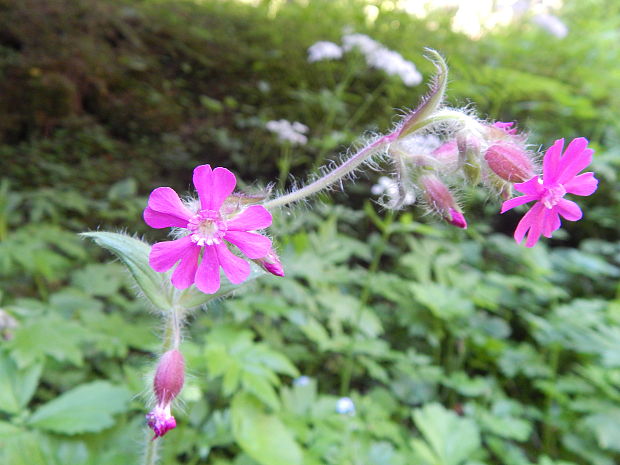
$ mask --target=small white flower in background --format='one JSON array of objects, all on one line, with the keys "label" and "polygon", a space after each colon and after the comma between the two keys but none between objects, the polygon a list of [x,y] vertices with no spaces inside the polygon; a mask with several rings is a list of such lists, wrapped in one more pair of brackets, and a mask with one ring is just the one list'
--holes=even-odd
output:
[{"label": "small white flower in background", "polygon": [[356,411],[355,405],[351,398],[347,397],[343,397],[338,400],[336,406],[336,412],[340,414],[350,415],[354,415]]},{"label": "small white flower in background", "polygon": [[305,375],[302,375],[294,380],[293,383],[294,386],[305,386],[309,384],[311,380],[311,378]]},{"label": "small white flower in background", "polygon": [[[376,184],[371,187],[371,194],[379,196],[388,196],[388,204],[396,203],[399,198],[399,188],[397,182],[392,178],[385,176],[381,176],[378,180]],[[411,205],[415,203],[415,196],[410,192],[406,192],[402,205]]]},{"label": "small white flower in background", "polygon": [[418,71],[413,63],[404,59],[399,53],[385,47],[381,44],[368,36],[363,34],[352,33],[343,35],[342,39],[343,43],[343,48],[346,52],[356,48],[365,56],[368,66],[383,70],[388,74],[399,76],[405,85],[410,86],[419,85],[422,81],[422,76]]},{"label": "small white flower in background", "polygon": [[343,49],[338,45],[332,42],[328,41],[319,41],[314,44],[308,48],[308,61],[309,63],[325,60],[329,60],[340,59],[343,54]]},{"label": "small white flower in background", "polygon": [[293,144],[304,145],[307,143],[308,139],[304,134],[308,132],[309,128],[305,125],[299,122],[294,122],[292,123],[286,120],[282,119],[277,121],[273,120],[266,123],[266,129],[276,134],[281,141],[289,142]]},{"label": "small white flower in background", "polygon": [[545,30],[550,34],[556,37],[561,39],[567,36],[569,31],[567,26],[561,19],[554,15],[550,14],[541,14],[543,13],[535,15],[531,20],[540,27]]}]

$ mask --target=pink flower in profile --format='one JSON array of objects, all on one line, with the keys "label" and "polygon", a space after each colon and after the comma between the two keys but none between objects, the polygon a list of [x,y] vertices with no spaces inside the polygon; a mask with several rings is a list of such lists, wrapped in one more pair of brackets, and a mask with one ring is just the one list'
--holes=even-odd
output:
[{"label": "pink flower in profile", "polygon": [[153,228],[163,228],[172,227],[185,229],[186,235],[176,240],[154,244],[149,255],[149,264],[156,272],[166,272],[177,264],[171,279],[173,285],[180,290],[195,284],[200,291],[209,294],[215,293],[220,287],[220,266],[231,283],[238,284],[246,280],[250,273],[250,264],[230,251],[227,243],[234,244],[248,259],[264,258],[271,250],[271,240],[253,231],[271,226],[272,216],[262,205],[253,205],[241,210],[237,202],[227,201],[235,188],[236,178],[229,170],[219,167],[212,170],[210,165],[202,165],[195,168],[193,175],[193,182],[199,197],[199,206],[193,212],[182,202],[176,192],[168,187],[157,188],[151,194],[143,216],[146,223]]},{"label": "pink flower in profile", "polygon": [[519,244],[527,233],[526,247],[533,247],[542,235],[549,238],[561,225],[560,216],[570,221],[576,221],[582,218],[582,212],[577,203],[563,198],[567,193],[582,196],[589,196],[597,189],[598,181],[592,172],[577,174],[590,164],[592,158],[593,150],[587,148],[588,141],[584,138],[576,138],[568,146],[562,156],[564,139],[557,140],[548,150],[543,159],[543,177],[534,177],[525,182],[514,184],[515,189],[525,195],[511,199],[503,203],[501,214],[515,207],[533,201],[537,201],[534,205],[523,217],[515,230],[514,237]]}]

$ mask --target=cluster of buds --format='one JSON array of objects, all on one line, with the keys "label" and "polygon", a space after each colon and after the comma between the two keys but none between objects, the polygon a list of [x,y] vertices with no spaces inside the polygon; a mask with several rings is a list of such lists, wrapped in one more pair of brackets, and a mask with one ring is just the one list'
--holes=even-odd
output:
[{"label": "cluster of buds", "polygon": [[184,384],[184,358],[178,350],[174,349],[164,353],[158,364],[154,378],[153,387],[157,403],[154,409],[146,415],[147,423],[150,428],[154,431],[154,435],[153,439],[164,436],[168,431],[176,427],[176,421],[174,417],[171,413],[171,405],[173,401],[179,394]]}]

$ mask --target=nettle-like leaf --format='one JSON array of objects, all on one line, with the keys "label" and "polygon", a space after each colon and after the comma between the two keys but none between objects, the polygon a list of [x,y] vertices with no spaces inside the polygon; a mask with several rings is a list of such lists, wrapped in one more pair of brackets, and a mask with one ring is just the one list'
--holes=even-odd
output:
[{"label": "nettle-like leaf", "polygon": [[263,343],[255,343],[253,334],[246,330],[241,330],[231,326],[222,326],[213,331],[209,336],[205,354],[208,369],[213,378],[223,376],[223,390],[226,395],[231,395],[240,387],[253,394],[271,408],[278,409],[279,401],[274,388],[281,385],[277,373],[288,375],[294,377],[299,375],[298,369],[284,355],[270,348]]},{"label": "nettle-like leaf", "polygon": [[113,415],[126,411],[131,395],[127,389],[104,381],[98,381],[82,385],[63,394],[38,408],[28,420],[28,424],[35,427],[56,433],[67,434],[74,434],[100,431],[113,425],[114,421]]},{"label": "nettle-like leaf", "polygon": [[459,417],[456,413],[445,409],[442,405],[433,403],[415,410],[412,416],[417,427],[421,432],[425,440],[413,439],[412,444],[415,453],[423,463],[431,465],[459,465],[465,462],[480,446],[480,437],[478,428],[474,420]]},{"label": "nettle-like leaf", "polygon": [[0,352],[0,410],[12,414],[17,414],[28,404],[34,393],[42,371],[42,364],[39,363],[19,368],[9,356],[4,352]]},{"label": "nettle-like leaf", "polygon": [[282,421],[275,415],[266,413],[260,401],[250,394],[244,393],[238,393],[233,399],[231,407],[233,430],[233,434],[240,447],[251,457],[262,465],[300,465],[304,462],[301,448],[290,431]]}]

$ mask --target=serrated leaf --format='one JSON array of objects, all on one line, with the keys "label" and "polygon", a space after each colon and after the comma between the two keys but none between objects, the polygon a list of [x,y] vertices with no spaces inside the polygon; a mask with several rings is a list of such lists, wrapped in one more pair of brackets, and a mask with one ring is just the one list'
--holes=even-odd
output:
[{"label": "serrated leaf", "polygon": [[241,393],[234,397],[231,408],[233,428],[233,434],[240,447],[251,457],[262,465],[302,465],[303,461],[302,451],[292,434],[281,421],[278,417],[265,413],[260,402],[249,394]]},{"label": "serrated leaf", "polygon": [[100,246],[108,250],[118,257],[128,269],[141,291],[154,307],[164,310],[168,310],[173,307],[172,290],[171,286],[167,281],[166,275],[155,272],[150,266],[148,260],[150,249],[150,245],[143,241],[124,234],[109,232],[85,232],[80,235],[91,239]]},{"label": "serrated leaf", "polygon": [[104,381],[98,381],[82,385],[63,394],[57,398],[43,405],[27,420],[30,425],[53,432],[67,434],[75,434],[89,432],[97,432],[114,425],[113,415],[127,410],[127,405],[131,397],[129,392],[125,387],[116,386]]},{"label": "serrated leaf", "polygon": [[36,364],[19,369],[13,361],[6,353],[0,353],[0,411],[17,414],[27,405],[35,391],[42,371],[42,364]]},{"label": "serrated leaf", "polygon": [[[469,458],[480,446],[480,437],[478,428],[475,422],[470,419],[457,416],[454,412],[447,410],[439,404],[429,404],[413,412],[413,418],[417,427],[425,438],[426,444],[415,441],[412,444],[417,453],[428,463],[435,465],[459,465]],[[432,451],[433,459],[429,462],[429,455]]]}]

